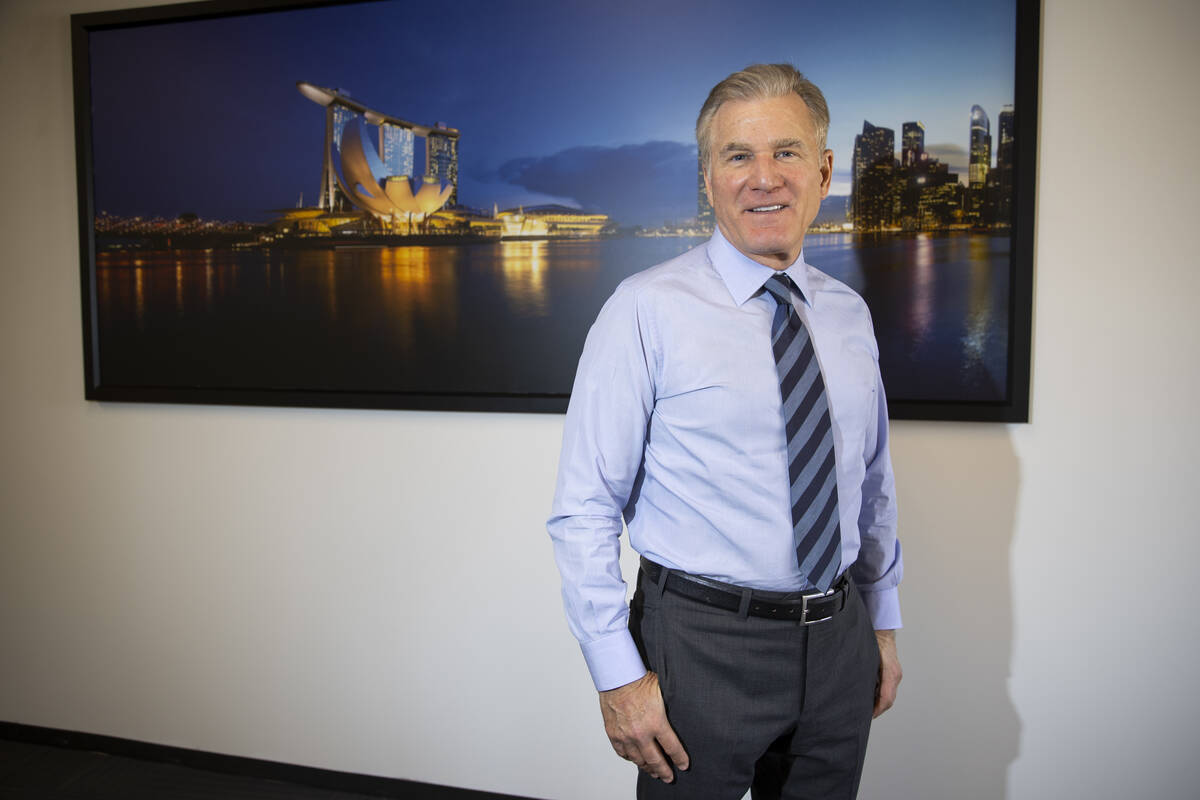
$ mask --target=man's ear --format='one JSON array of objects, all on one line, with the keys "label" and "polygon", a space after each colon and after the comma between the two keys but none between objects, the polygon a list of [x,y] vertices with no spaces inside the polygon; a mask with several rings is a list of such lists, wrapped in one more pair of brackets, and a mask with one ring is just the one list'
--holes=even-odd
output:
[{"label": "man's ear", "polygon": [[[829,192],[831,187],[833,167],[833,151],[827,148],[822,155],[820,169],[822,178],[821,181],[820,194],[822,199],[826,198]],[[707,176],[706,178],[706,189],[707,187]]]}]

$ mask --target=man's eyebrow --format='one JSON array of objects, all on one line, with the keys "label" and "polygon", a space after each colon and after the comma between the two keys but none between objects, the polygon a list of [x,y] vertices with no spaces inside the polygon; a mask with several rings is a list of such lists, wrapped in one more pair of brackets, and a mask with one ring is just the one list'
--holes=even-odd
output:
[{"label": "man's eyebrow", "polygon": [[786,148],[803,150],[806,149],[806,145],[802,138],[788,138],[772,142],[772,148],[777,149]]},{"label": "man's eyebrow", "polygon": [[[806,150],[807,146],[804,140],[800,138],[788,138],[773,141],[769,144],[772,150],[787,149]],[[720,153],[752,152],[753,148],[747,143],[732,141],[723,146],[720,150]]]}]

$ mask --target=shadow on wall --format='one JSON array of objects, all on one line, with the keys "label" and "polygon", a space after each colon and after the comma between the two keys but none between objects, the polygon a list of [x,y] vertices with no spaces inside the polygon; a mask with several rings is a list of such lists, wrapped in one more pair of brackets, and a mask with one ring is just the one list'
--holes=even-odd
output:
[{"label": "shadow on wall", "polygon": [[1018,754],[1021,725],[1008,690],[1013,642],[1013,607],[1010,553],[1015,527],[1020,469],[1007,426],[901,422],[892,424],[892,452],[897,481],[906,572],[900,595],[906,625],[898,638],[904,677],[897,706],[875,724],[860,796],[898,800],[941,798],[1005,798],[1008,767]]}]

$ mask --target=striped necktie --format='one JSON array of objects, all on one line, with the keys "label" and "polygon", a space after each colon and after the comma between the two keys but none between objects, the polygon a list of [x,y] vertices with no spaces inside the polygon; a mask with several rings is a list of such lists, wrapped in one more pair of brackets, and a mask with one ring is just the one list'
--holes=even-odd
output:
[{"label": "striped necktie", "polygon": [[819,590],[827,592],[840,571],[840,533],[833,435],[825,386],[809,335],[791,301],[792,280],[780,271],[772,276],[763,286],[778,303],[772,325],[772,344],[779,378],[789,466],[791,513],[797,558],[801,573]]}]

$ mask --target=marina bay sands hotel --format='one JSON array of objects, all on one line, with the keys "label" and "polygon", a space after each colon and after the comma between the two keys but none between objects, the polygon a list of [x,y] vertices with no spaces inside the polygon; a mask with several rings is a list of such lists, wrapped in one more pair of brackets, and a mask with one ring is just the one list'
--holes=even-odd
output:
[{"label": "marina bay sands hotel", "polygon": [[[303,235],[374,235],[411,236],[414,231],[428,235],[454,235],[475,238],[546,238],[598,236],[610,228],[608,215],[555,205],[520,207],[501,211],[494,206],[490,214],[460,205],[458,194],[458,130],[439,123],[432,127],[413,123],[369,108],[340,91],[298,81],[297,87],[302,95],[325,108],[324,152],[318,206],[288,210],[277,223],[283,234],[293,230]],[[417,139],[422,139],[423,171],[415,170]]]},{"label": "marina bay sands hotel", "polygon": [[[340,188],[333,158],[335,153],[341,150],[343,134],[347,125],[360,115],[368,123],[378,127],[379,157],[386,174],[391,176],[426,177],[452,187],[447,204],[453,206],[458,204],[458,147],[459,131],[439,123],[431,127],[403,120],[371,109],[337,90],[324,88],[305,82],[297,82],[301,95],[326,108],[324,152],[319,207],[328,212],[347,210],[353,203]],[[414,173],[414,146],[416,137],[424,139],[424,168],[419,176]]]}]

